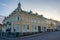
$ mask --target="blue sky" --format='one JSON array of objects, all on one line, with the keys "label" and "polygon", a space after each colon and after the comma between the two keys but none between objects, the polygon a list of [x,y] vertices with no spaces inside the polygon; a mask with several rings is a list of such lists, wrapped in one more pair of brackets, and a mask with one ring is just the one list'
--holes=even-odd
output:
[{"label": "blue sky", "polygon": [[20,1],[22,10],[30,11],[31,9],[34,13],[37,12],[40,16],[41,14],[45,16],[44,17],[51,19],[58,20],[60,21],[60,0],[0,0],[0,15],[3,16],[7,16],[12,13],[13,10],[16,9],[18,3],[19,3]]}]

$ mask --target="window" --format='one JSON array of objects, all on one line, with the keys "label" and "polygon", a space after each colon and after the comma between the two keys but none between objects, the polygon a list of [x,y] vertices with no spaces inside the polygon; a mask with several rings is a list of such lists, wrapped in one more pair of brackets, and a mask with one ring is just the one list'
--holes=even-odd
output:
[{"label": "window", "polygon": [[23,25],[23,29],[25,29],[25,27],[27,26]]},{"label": "window", "polygon": [[36,26],[32,25],[32,30],[36,30],[38,28]]},{"label": "window", "polygon": [[46,27],[44,27],[44,30],[46,30]]},{"label": "window", "polygon": [[35,27],[35,31],[37,29],[36,25]]},{"label": "window", "polygon": [[32,18],[32,22],[34,22],[34,18]]},{"label": "window", "polygon": [[12,22],[15,20],[12,18],[11,21]]},{"label": "window", "polygon": [[19,20],[19,16],[16,16],[16,20],[20,21]]},{"label": "window", "polygon": [[37,21],[33,18],[32,17],[32,22],[36,22]]},{"label": "window", "polygon": [[29,30],[29,25],[27,25],[27,29]]},{"label": "window", "polygon": [[20,25],[18,24],[15,26],[16,32],[20,32]]},{"label": "window", "polygon": [[34,30],[34,25],[32,25],[32,30]]}]

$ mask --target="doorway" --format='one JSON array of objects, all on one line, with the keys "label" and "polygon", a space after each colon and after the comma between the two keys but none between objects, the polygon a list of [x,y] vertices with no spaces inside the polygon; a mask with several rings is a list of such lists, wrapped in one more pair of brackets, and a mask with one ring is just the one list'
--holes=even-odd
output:
[{"label": "doorway", "polygon": [[38,32],[41,32],[41,26],[38,26]]}]

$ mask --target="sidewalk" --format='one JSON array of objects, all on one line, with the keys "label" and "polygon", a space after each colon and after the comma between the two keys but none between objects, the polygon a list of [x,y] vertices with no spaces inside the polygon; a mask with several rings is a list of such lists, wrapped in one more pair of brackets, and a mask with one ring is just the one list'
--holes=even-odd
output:
[{"label": "sidewalk", "polygon": [[0,38],[8,40],[10,40],[13,39],[11,40],[17,39],[28,38],[39,36],[41,36],[45,34],[51,33],[53,32],[43,32],[45,33],[40,33],[31,35],[19,37],[8,37],[0,36]]}]

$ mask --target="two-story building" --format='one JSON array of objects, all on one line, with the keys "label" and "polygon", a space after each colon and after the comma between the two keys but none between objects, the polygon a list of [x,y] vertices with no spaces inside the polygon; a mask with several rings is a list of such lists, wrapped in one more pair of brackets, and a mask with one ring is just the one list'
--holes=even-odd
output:
[{"label": "two-story building", "polygon": [[42,32],[40,31],[44,32],[47,31],[46,27],[45,23],[46,24],[45,18],[46,20],[46,18],[42,16],[44,15],[38,15],[36,12],[35,15],[32,11],[28,12],[21,9],[21,4],[19,3],[17,8],[7,17],[3,20],[3,26],[2,31],[5,32],[11,31],[12,32],[18,32],[22,33],[27,32]]}]

